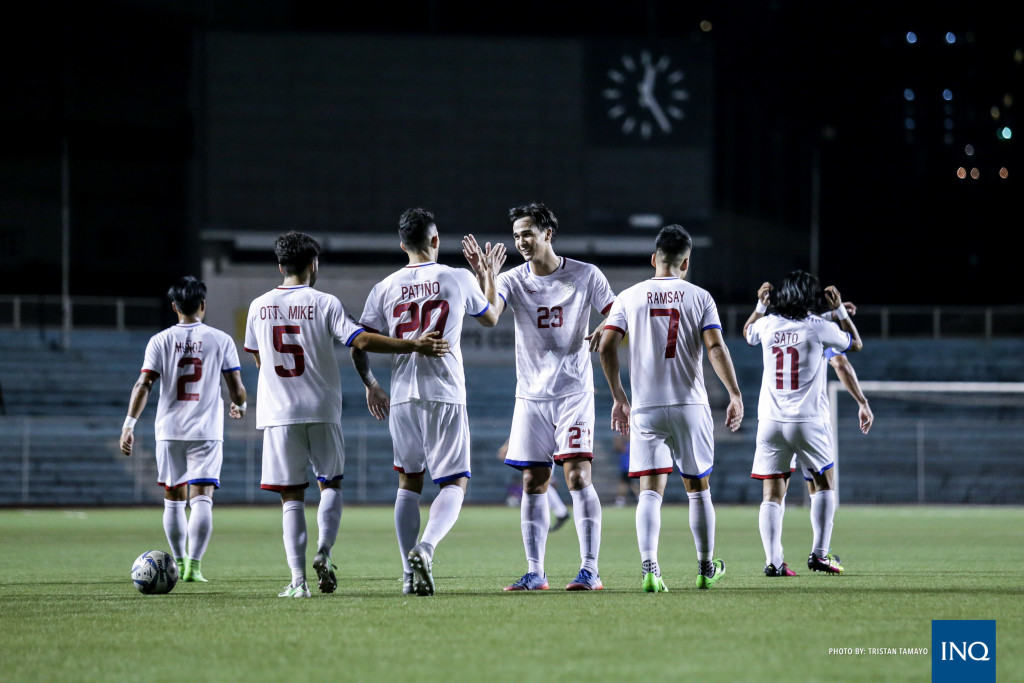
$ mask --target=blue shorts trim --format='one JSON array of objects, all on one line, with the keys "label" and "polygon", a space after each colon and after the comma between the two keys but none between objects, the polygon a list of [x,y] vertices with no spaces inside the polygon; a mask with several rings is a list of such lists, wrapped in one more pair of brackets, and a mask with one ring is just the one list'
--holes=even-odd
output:
[{"label": "blue shorts trim", "polygon": [[432,480],[436,484],[440,484],[449,482],[463,477],[467,478],[471,478],[471,473],[468,471],[463,472],[435,479]]},{"label": "blue shorts trim", "polygon": [[328,480],[324,477],[317,477],[318,482],[328,483],[336,481],[339,481],[343,479],[343,475],[338,475]]},{"label": "blue shorts trim", "polygon": [[709,469],[702,473],[697,475],[689,475],[685,473],[680,472],[682,478],[687,479],[698,480],[703,478],[711,474],[713,470],[713,466],[709,468]]},{"label": "blue shorts trim", "polygon": [[554,463],[548,462],[541,462],[521,461],[506,459],[505,464],[521,471],[526,468],[537,467],[545,467],[552,468]]},{"label": "blue shorts trim", "polygon": [[212,484],[216,488],[220,488],[219,479],[211,478],[206,478],[204,479],[192,479],[188,481],[188,484],[193,485],[208,485]]},{"label": "blue shorts trim", "polygon": [[[822,474],[827,470],[833,468],[836,464],[833,462],[827,465],[820,470],[815,473],[820,474],[818,475]],[[813,473],[813,470],[809,470],[806,468],[802,468],[808,471],[812,471]]]}]

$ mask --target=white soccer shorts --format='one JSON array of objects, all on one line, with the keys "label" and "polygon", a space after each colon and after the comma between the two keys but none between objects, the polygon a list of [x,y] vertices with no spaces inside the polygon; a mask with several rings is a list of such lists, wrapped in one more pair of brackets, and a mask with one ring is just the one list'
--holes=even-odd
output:
[{"label": "white soccer shorts", "polygon": [[700,479],[712,473],[714,461],[713,419],[709,405],[690,404],[684,405],[645,407],[632,410],[630,420],[629,476],[634,478],[653,474],[670,473],[674,464],[685,479]]},{"label": "white soccer shorts", "polygon": [[[751,477],[759,479],[781,478],[792,472],[797,463],[802,467],[820,474],[834,465],[832,454],[831,431],[827,423],[819,422],[779,422],[771,420],[759,420],[755,453]],[[794,456],[796,462],[791,466]]]},{"label": "white soccer shorts", "polygon": [[389,421],[394,451],[394,470],[409,475],[418,475],[428,470],[434,483],[441,484],[463,477],[470,477],[470,438],[466,405],[416,399],[391,406]]},{"label": "white soccer shorts", "polygon": [[505,463],[518,469],[529,467],[549,467],[568,458],[580,458],[593,460],[594,394],[588,392],[552,399],[540,400],[516,398],[508,450]]},{"label": "white soccer shorts", "polygon": [[168,490],[178,487],[186,483],[197,485],[212,485],[218,489],[223,457],[223,442],[212,440],[157,440],[156,445],[156,459],[158,483]]},{"label": "white soccer shorts", "polygon": [[298,486],[307,487],[309,483],[306,474],[307,463],[312,465],[313,471],[318,481],[327,482],[342,480],[345,460],[344,443],[341,425],[332,423],[300,423],[289,425],[265,427],[264,432],[262,462],[261,489],[277,491]]}]

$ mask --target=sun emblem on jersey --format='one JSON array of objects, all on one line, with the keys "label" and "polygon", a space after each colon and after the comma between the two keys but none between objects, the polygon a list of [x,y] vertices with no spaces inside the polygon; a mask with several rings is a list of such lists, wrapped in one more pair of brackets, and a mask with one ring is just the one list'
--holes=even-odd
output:
[{"label": "sun emblem on jersey", "polygon": [[561,287],[563,293],[568,294],[572,294],[575,289],[574,283],[570,282],[562,282]]}]

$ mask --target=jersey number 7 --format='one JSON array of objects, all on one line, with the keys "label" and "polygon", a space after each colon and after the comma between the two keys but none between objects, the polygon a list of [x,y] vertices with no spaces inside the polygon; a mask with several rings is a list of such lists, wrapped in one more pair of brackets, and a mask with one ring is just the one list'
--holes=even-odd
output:
[{"label": "jersey number 7", "polygon": [[650,317],[669,317],[669,324],[664,357],[667,359],[672,359],[676,357],[678,331],[680,316],[679,310],[675,309],[650,309]]}]

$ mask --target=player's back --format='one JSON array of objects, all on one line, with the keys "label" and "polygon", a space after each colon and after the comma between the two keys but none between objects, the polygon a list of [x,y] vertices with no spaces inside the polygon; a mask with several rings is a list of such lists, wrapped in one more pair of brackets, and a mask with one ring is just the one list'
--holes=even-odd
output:
[{"label": "player's back", "polygon": [[340,421],[342,399],[339,370],[334,348],[335,339],[347,345],[364,329],[348,316],[338,298],[307,286],[277,288],[253,300],[248,313],[245,344],[246,351],[259,353],[261,363],[257,396],[257,428],[300,423],[326,422],[335,423]]},{"label": "player's back", "polygon": [[715,301],[707,291],[677,277],[655,277],[628,288],[619,294],[608,318],[607,326],[629,335],[628,343],[630,363],[631,403],[632,407],[696,404],[708,404],[703,372],[703,331],[710,329],[722,329]]},{"label": "player's back", "polygon": [[240,369],[237,351],[233,340],[225,333],[200,322],[174,325],[151,338],[146,349],[143,371],[159,374],[160,380],[160,391],[155,424],[156,439],[161,440],[223,440],[224,405],[221,388],[221,373]]},{"label": "player's back", "polygon": [[827,372],[825,348],[846,351],[850,343],[850,335],[833,323],[813,315],[797,320],[777,315],[768,315],[751,324],[747,332],[747,343],[762,346],[763,373],[759,405],[759,418],[789,422],[818,421],[827,419],[827,408],[820,399],[824,392]]},{"label": "player's back", "polygon": [[584,337],[588,336],[591,307],[605,315],[616,298],[607,280],[597,267],[587,263],[561,257],[559,266],[552,274],[541,276],[533,273],[528,262],[498,276],[498,292],[513,311],[516,327],[517,397],[536,399],[554,398],[594,390],[590,353]]},{"label": "player's back", "polygon": [[396,354],[392,355],[391,400],[393,404],[419,399],[466,404],[465,379],[461,349],[461,336],[464,318],[467,314],[476,317],[486,312],[489,304],[469,270],[452,268],[438,263],[431,262],[406,266],[373,286],[359,322],[367,328],[397,338],[414,338],[435,330],[449,342],[449,353],[442,357],[428,357],[421,354]]}]

